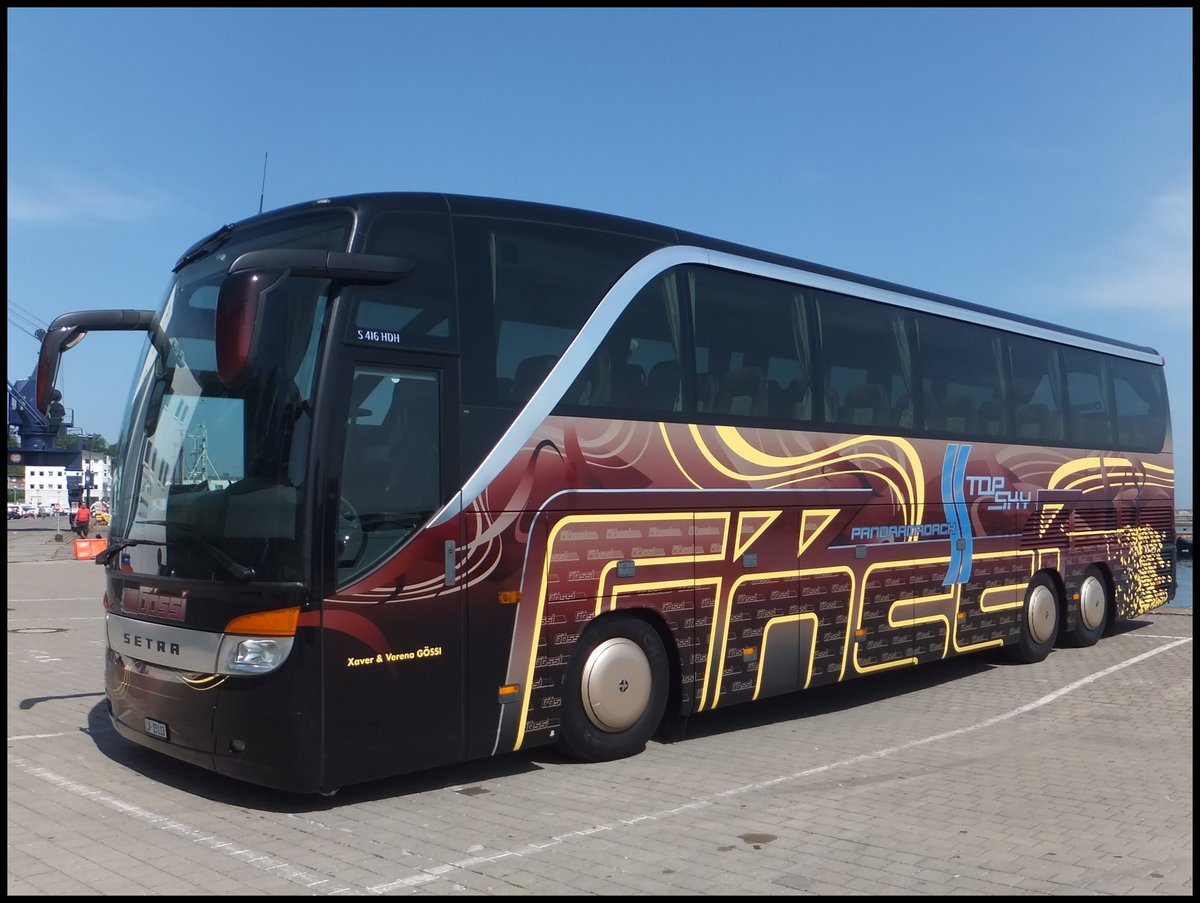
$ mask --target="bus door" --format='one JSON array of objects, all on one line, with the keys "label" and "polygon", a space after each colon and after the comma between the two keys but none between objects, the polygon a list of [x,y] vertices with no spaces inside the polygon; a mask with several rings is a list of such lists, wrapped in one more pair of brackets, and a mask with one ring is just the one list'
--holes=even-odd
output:
[{"label": "bus door", "polygon": [[458,404],[457,371],[435,355],[406,355],[393,361],[378,347],[352,350],[343,395],[347,402],[344,433],[332,443],[331,458],[342,462],[337,484],[336,577],[333,593],[324,600],[324,635],[327,783],[338,784],[337,774],[384,775],[455,761],[463,756],[463,589],[456,573],[463,544],[460,511],[445,508],[460,505],[456,419]]}]

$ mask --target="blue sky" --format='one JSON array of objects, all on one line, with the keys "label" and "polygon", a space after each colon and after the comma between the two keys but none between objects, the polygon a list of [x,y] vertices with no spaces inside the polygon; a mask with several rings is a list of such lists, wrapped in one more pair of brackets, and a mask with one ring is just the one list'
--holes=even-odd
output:
[{"label": "blue sky", "polygon": [[[245,9],[8,9],[8,379],[29,376],[38,352],[31,326],[75,309],[155,307],[179,253],[209,231],[267,208],[357,191],[428,190],[530,199],[645,219],[1152,346],[1166,356],[1176,453],[1178,506],[1192,504],[1192,33],[1192,9],[714,9]],[[61,384],[78,426],[116,440],[141,338],[96,332],[64,359]]]}]

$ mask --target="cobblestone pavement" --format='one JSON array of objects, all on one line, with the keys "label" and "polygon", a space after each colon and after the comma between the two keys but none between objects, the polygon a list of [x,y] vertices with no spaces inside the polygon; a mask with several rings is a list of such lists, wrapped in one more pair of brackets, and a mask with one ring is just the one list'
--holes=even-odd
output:
[{"label": "cobblestone pavement", "polygon": [[998,655],[982,654],[693,718],[685,740],[652,743],[642,755],[611,763],[581,764],[544,749],[344,789],[332,798],[278,794],[202,772],[126,742],[109,727],[103,696],[102,570],[74,557],[70,535],[18,525],[8,531],[8,894],[13,895],[117,894],[396,895],[789,895],[794,894],[1193,895],[1193,623],[1190,609],[1159,609],[1087,649],[1057,649],[1040,665],[1011,665]]}]

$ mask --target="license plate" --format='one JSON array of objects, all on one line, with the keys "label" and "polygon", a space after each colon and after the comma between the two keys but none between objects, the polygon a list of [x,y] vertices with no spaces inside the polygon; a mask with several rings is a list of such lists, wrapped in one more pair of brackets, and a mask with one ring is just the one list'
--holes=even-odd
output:
[{"label": "license plate", "polygon": [[145,730],[150,735],[165,741],[169,741],[169,729],[167,724],[150,718],[145,718]]}]

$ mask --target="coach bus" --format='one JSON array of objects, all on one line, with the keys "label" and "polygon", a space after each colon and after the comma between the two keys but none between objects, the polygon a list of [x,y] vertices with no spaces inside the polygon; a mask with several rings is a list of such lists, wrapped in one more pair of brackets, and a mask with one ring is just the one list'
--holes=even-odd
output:
[{"label": "coach bus", "polygon": [[691,717],[751,701],[989,650],[1037,663],[1057,645],[1089,646],[1124,620],[1166,604],[1174,595],[1173,463],[1163,361],[1154,349],[647,222],[535,203],[429,193],[382,193],[318,199],[222,227],[181,254],[159,309],[68,313],[51,323],[38,363],[39,403],[47,403],[61,355],[90,329],[132,329],[147,336],[125,415],[106,551],[106,698],[113,725],[123,738],[220,774],[280,790],[329,794],[350,784],[557,742],[572,757],[595,762],[633,755]]}]

